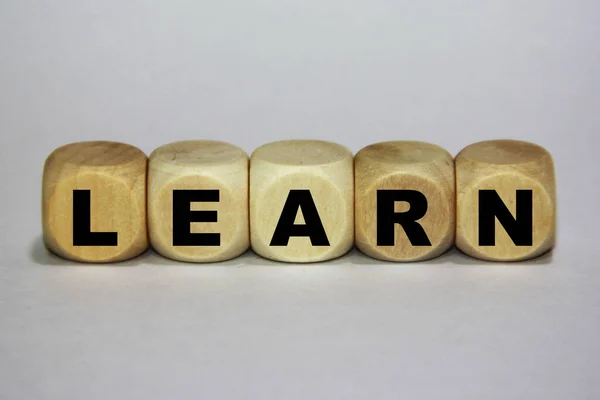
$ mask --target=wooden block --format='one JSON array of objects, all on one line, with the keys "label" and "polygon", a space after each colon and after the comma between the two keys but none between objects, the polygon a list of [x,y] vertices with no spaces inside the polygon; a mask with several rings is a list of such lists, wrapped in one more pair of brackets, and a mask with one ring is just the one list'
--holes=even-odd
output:
[{"label": "wooden block", "polygon": [[249,246],[248,193],[248,156],[244,151],[230,144],[217,141],[205,141],[198,140],[171,143],[158,148],[150,155],[149,164],[148,199],[148,213],[150,238],[153,248],[163,256],[176,260],[194,262],[204,262],[221,261],[233,258],[245,252]]},{"label": "wooden block", "polygon": [[338,144],[314,140],[290,140],[267,144],[255,150],[251,157],[250,166],[250,210],[251,244],[254,251],[264,257],[275,260],[291,262],[313,262],[331,259],[341,256],[353,247],[353,156],[349,150]]},{"label": "wooden block", "polygon": [[537,145],[526,142],[511,140],[495,140],[472,144],[461,151],[456,158],[457,195],[457,226],[456,243],[458,248],[469,255],[481,259],[497,261],[513,261],[529,259],[545,253],[555,245],[555,214],[556,202],[554,169],[552,158],[548,151]]},{"label": "wooden block", "polygon": [[391,261],[416,261],[430,259],[440,255],[451,247],[454,241],[455,217],[455,186],[453,157],[445,150],[433,144],[411,141],[393,141],[370,145],[358,152],[355,158],[355,231],[357,248],[370,257]]},{"label": "wooden block", "polygon": [[88,262],[113,262],[125,260],[139,255],[148,248],[148,242],[146,220],[146,187],[147,157],[141,150],[127,144],[101,141],[75,143],[60,147],[50,154],[45,163],[43,175],[42,202],[42,217],[44,242],[49,250],[67,259]]}]

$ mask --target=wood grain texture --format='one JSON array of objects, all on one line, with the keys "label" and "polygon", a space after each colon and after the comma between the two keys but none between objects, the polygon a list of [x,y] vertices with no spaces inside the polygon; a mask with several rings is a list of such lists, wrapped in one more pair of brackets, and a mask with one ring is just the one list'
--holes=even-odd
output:
[{"label": "wood grain texture", "polygon": [[[267,144],[255,150],[251,157],[250,166],[250,210],[251,244],[254,251],[264,257],[274,260],[292,262],[313,262],[327,260],[341,256],[352,248],[354,219],[353,204],[353,157],[351,152],[343,146],[329,142],[314,140],[290,140]],[[308,237],[291,237],[287,246],[269,246],[289,193],[292,189],[309,190],[329,241],[330,246],[313,246]],[[303,214],[299,210],[294,224],[304,224]]]},{"label": "wood grain texture", "polygon": [[[390,261],[416,261],[430,259],[440,255],[451,247],[454,241],[455,213],[455,186],[453,157],[445,150],[435,145],[417,141],[392,141],[370,145],[358,152],[355,158],[355,231],[357,248],[368,256],[378,259]],[[427,213],[417,222],[422,226],[432,246],[416,246],[412,245],[403,227],[399,223],[394,226],[395,246],[377,246],[377,190],[416,190],[422,193],[427,200]],[[409,208],[408,202],[398,202],[395,207],[395,212],[406,212]]]},{"label": "wood grain texture", "polygon": [[[548,251],[555,245],[556,188],[553,161],[549,152],[536,144],[513,140],[494,140],[475,143],[465,148],[456,156],[457,200],[457,221],[456,244],[459,249],[472,257],[495,261],[517,261],[536,257]],[[516,213],[516,193],[517,189],[532,190],[533,200],[533,246],[516,246],[497,220],[496,223],[496,246],[479,246],[478,209],[479,205],[478,194],[479,190],[495,190],[513,215]]]},{"label": "wood grain texture", "polygon": [[[44,243],[49,250],[67,259],[86,262],[113,262],[125,260],[139,255],[148,248],[146,216],[146,187],[147,157],[141,150],[127,144],[102,141],[73,143],[60,147],[48,156],[44,166],[42,192],[42,220]],[[73,246],[73,193],[75,189],[90,190],[91,214],[91,232],[118,232],[118,246]]]},{"label": "wood grain texture", "polygon": [[[148,217],[151,244],[156,251],[166,257],[176,260],[192,262],[208,262],[228,260],[245,252],[249,247],[248,188],[248,156],[243,150],[230,144],[218,141],[197,140],[171,143],[158,148],[150,155],[149,164],[148,199]],[[220,246],[173,246],[173,191],[177,190],[219,190],[219,202],[195,202],[191,204],[190,210],[217,210],[217,222],[203,223],[193,221],[190,225],[190,233],[220,233]]]}]

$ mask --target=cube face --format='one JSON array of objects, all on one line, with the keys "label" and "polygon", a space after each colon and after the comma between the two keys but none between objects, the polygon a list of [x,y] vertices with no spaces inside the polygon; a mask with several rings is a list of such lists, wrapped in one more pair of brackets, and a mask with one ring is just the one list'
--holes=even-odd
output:
[{"label": "cube face", "polygon": [[[86,262],[113,262],[125,260],[139,255],[148,248],[146,220],[146,183],[147,161],[145,154],[135,147],[120,143],[108,142],[81,142],[59,147],[47,159],[44,167],[42,197],[42,220],[44,241],[49,250],[67,259]],[[116,232],[116,245],[97,245],[98,232]],[[75,231],[75,225],[82,226],[88,225],[84,231]],[[84,239],[89,232],[91,239]]]},{"label": "cube face", "polygon": [[[275,260],[290,262],[313,262],[326,260],[338,257],[349,251],[353,244],[353,175],[352,154],[342,146],[330,142],[297,140],[272,143],[257,149],[251,157],[250,178],[250,210],[251,244],[254,251],[264,257]],[[291,227],[292,224],[300,227]]]},{"label": "cube face", "polygon": [[[148,219],[151,243],[154,249],[163,256],[176,260],[191,262],[211,262],[228,260],[245,252],[249,246],[248,193],[248,157],[244,151],[228,143],[213,141],[184,141],[168,144],[157,149],[150,155],[148,187]],[[183,217],[183,231],[174,235],[174,205]],[[174,203],[176,190],[188,198],[180,203]],[[177,241],[176,235],[190,242],[184,245]],[[218,244],[211,242],[210,236],[218,235]],[[197,218],[208,222],[195,222]],[[210,191],[214,194],[205,197]]]},{"label": "cube face", "polygon": [[[455,218],[455,188],[453,158],[448,152],[437,146],[428,143],[407,141],[394,141],[375,144],[362,149],[355,157],[355,231],[357,248],[370,257],[390,261],[418,261],[433,258],[440,255],[451,247],[454,240]],[[399,223],[404,217],[410,222]],[[387,234],[390,237],[386,240],[382,237]]]},{"label": "cube face", "polygon": [[516,261],[530,259],[545,253],[554,246],[555,234],[556,194],[553,162],[549,153],[541,147],[527,142],[507,140],[497,140],[477,143],[467,147],[456,157],[457,190],[457,222],[456,243],[458,248],[470,256],[490,261]]}]

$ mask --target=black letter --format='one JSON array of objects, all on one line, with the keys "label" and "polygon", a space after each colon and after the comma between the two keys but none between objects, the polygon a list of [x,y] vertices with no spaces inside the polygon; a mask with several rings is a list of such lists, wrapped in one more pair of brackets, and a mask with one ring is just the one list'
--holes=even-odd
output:
[{"label": "black letter", "polygon": [[193,202],[219,202],[219,190],[173,190],[173,246],[220,246],[220,233],[190,233],[190,222],[217,222],[217,211],[210,211],[202,210],[192,211],[189,205]]},{"label": "black letter", "polygon": [[533,213],[532,190],[516,190],[516,217],[514,218],[495,190],[479,190],[479,246],[495,246],[495,218],[497,218],[513,242],[517,246],[532,246],[533,242]]},{"label": "black letter", "polygon": [[[282,211],[281,215],[269,246],[287,246],[291,236],[309,236],[313,246],[328,246],[330,245],[310,192],[309,190],[290,190]],[[305,225],[295,225],[294,222],[299,208],[301,209],[305,221]]]},{"label": "black letter", "polygon": [[[428,207],[427,199],[421,192],[414,190],[377,190],[377,246],[395,246],[394,224],[398,223],[402,226],[412,246],[431,246],[431,243],[421,225],[417,221],[426,214]],[[396,201],[404,201],[409,203],[410,207],[408,211],[400,213],[395,212],[394,207]]]},{"label": "black letter", "polygon": [[118,236],[117,232],[91,232],[91,190],[73,190],[73,246],[118,246]]}]

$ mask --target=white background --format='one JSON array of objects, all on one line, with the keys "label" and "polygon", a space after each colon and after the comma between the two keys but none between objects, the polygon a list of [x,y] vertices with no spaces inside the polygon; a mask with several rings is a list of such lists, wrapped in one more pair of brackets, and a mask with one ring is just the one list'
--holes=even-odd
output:
[{"label": "white background", "polygon": [[[418,0],[223,0],[219,1],[43,0],[0,0],[0,232],[0,399],[600,399],[600,270],[597,238],[600,113],[600,3],[596,0]],[[277,264],[250,254],[219,265],[179,264],[149,253],[123,266],[76,266],[46,254],[41,241],[40,202],[42,168],[45,157],[57,146],[75,141],[102,139],[130,142],[148,153],[168,141],[221,138],[251,151],[265,142],[293,138],[315,138],[336,141],[355,151],[375,141],[408,139],[431,141],[456,154],[464,146],[484,139],[521,138],[547,147],[555,157],[559,200],[558,246],[554,253],[532,262],[509,265],[480,262],[454,252],[427,263],[395,264],[374,261],[355,252],[334,262],[306,266]]]}]

